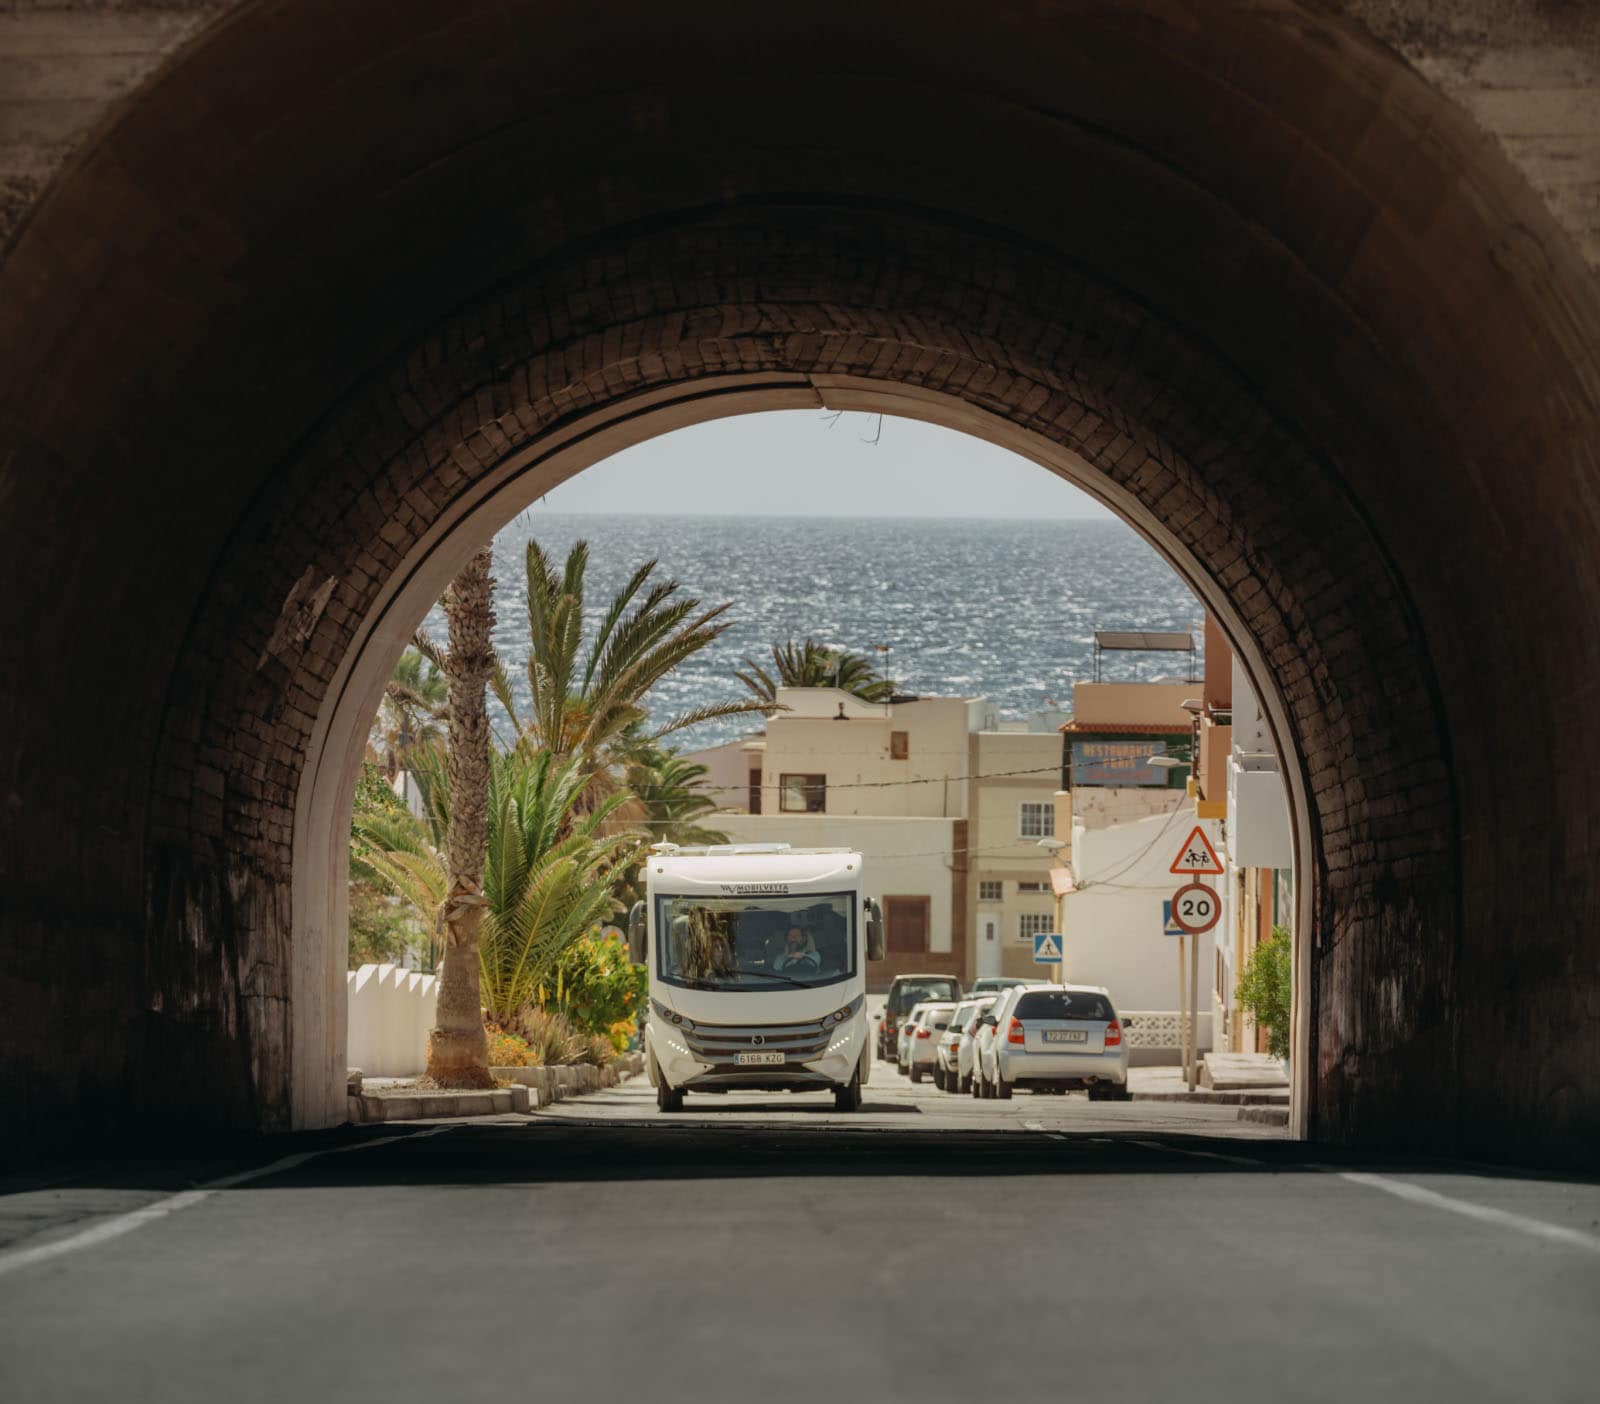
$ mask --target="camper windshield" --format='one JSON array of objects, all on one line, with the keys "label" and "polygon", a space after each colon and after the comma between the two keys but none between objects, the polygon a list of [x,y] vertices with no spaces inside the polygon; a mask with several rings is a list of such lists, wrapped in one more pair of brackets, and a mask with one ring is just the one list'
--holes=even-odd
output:
[{"label": "camper windshield", "polygon": [[657,896],[656,916],[657,975],[667,983],[702,989],[745,990],[824,986],[852,977],[856,960],[855,898],[853,893],[807,893],[787,896],[725,897],[677,894]]}]

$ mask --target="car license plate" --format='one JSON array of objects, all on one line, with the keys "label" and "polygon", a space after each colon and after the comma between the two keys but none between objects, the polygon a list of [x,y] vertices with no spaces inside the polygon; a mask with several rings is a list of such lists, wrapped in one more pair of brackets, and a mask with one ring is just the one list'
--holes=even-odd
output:
[{"label": "car license plate", "polygon": [[1048,1043],[1086,1043],[1087,1035],[1085,1030],[1045,1030],[1043,1039]]},{"label": "car license plate", "polygon": [[762,1051],[758,1052],[740,1052],[735,1055],[735,1065],[750,1066],[781,1065],[785,1063],[785,1054],[781,1051]]}]

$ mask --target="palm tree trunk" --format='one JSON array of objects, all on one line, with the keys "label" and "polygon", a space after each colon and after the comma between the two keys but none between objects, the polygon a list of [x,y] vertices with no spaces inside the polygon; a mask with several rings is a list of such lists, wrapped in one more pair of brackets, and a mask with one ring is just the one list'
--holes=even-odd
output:
[{"label": "palm tree trunk", "polygon": [[444,604],[448,623],[449,647],[445,670],[449,687],[448,724],[448,779],[450,814],[447,839],[449,891],[444,910],[446,942],[436,1009],[436,1023],[428,1042],[427,1075],[443,1086],[485,1087],[494,1085],[487,1064],[487,1039],[481,1011],[478,933],[484,907],[483,878],[486,858],[489,773],[489,730],[485,690],[494,660],[489,636],[493,625],[491,555],[487,546],[474,555],[445,593]]}]

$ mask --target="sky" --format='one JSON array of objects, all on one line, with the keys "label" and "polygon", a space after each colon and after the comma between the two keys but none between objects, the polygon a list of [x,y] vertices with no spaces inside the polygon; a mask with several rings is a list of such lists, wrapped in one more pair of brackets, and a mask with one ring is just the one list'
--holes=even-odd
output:
[{"label": "sky", "polygon": [[819,411],[778,411],[720,419],[663,435],[606,459],[548,493],[542,506],[554,512],[721,515],[954,517],[1104,519],[1113,515],[1089,496],[1030,461],[968,435],[916,421],[883,417],[854,412],[835,418]]}]

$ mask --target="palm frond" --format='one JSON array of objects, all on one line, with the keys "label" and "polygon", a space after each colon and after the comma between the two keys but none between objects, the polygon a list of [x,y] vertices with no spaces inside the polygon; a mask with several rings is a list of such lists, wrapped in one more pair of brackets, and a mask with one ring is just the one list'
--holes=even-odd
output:
[{"label": "palm frond", "polygon": [[728,717],[753,714],[766,715],[775,709],[770,705],[756,701],[733,701],[700,706],[680,714],[658,727],[650,733],[652,740],[657,740],[691,726],[704,722]]}]

